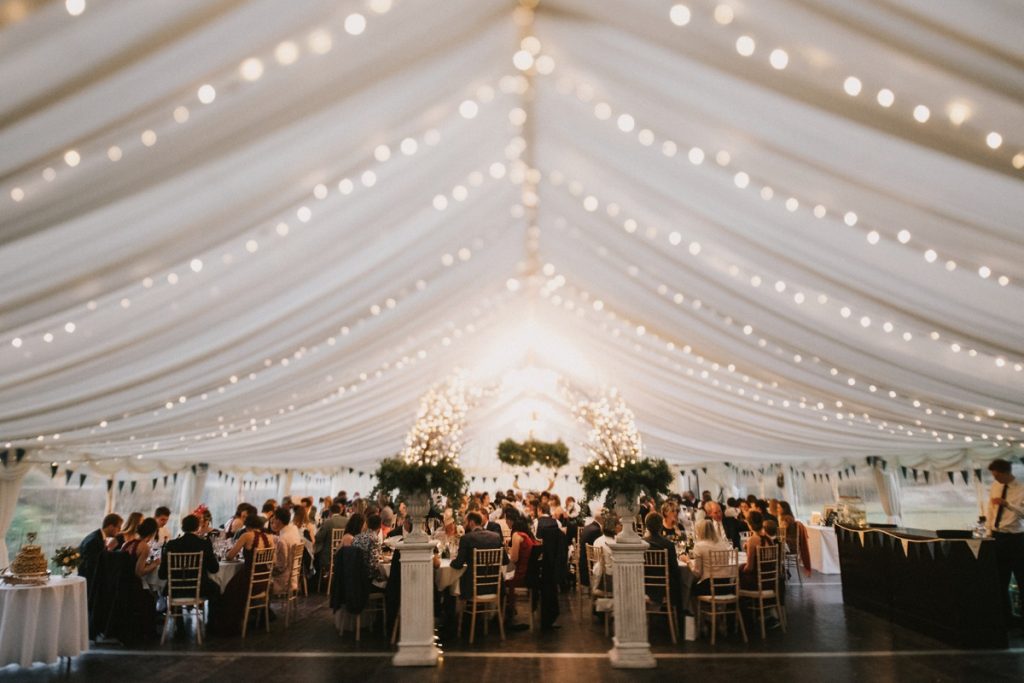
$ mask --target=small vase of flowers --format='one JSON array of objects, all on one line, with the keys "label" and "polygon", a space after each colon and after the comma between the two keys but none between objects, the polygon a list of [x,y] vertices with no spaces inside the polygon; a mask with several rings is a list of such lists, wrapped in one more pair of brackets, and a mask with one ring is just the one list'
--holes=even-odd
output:
[{"label": "small vase of flowers", "polygon": [[81,556],[78,548],[71,546],[62,546],[57,548],[51,558],[51,562],[59,569],[63,578],[68,576],[81,564]]}]

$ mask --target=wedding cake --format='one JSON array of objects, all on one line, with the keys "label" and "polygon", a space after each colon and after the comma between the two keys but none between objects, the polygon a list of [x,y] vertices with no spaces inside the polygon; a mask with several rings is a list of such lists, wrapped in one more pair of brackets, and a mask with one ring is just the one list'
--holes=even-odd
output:
[{"label": "wedding cake", "polygon": [[37,545],[29,545],[22,546],[10,568],[11,573],[17,576],[32,576],[45,575],[48,568],[48,564],[41,547]]}]

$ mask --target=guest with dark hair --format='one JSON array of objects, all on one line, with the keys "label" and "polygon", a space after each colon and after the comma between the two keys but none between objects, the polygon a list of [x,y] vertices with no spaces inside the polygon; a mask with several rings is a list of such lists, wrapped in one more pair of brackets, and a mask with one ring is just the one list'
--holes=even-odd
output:
[{"label": "guest with dark hair", "polygon": [[368,576],[370,581],[382,585],[386,580],[381,566],[382,554],[382,545],[380,537],[381,517],[378,513],[373,513],[366,518],[366,529],[360,533],[352,540],[351,545],[360,549],[362,552]]},{"label": "guest with dark hair", "polygon": [[101,554],[114,547],[116,536],[123,521],[119,515],[112,513],[105,516],[102,521],[101,527],[88,534],[80,543],[79,550],[81,558],[78,568],[78,574],[86,578],[87,582],[93,582]]},{"label": "guest with dark hair", "polygon": [[322,523],[315,536],[314,552],[319,566],[319,571],[322,577],[326,576],[331,560],[331,544],[334,530],[344,530],[350,519],[344,515],[343,507],[337,502],[331,504],[329,511],[330,517]]},{"label": "guest with dark hair", "polygon": [[124,544],[120,549],[135,558],[135,572],[138,577],[142,578],[158,569],[161,563],[160,559],[150,560],[151,547],[159,528],[157,521],[153,518],[146,518],[138,525],[138,537]]},{"label": "guest with dark hair", "polygon": [[346,547],[351,546],[357,536],[363,532],[366,520],[361,513],[355,513],[349,518],[345,527],[341,543],[341,547]]},{"label": "guest with dark hair", "polygon": [[994,479],[990,491],[987,524],[993,538],[999,579],[999,587],[1003,590],[1007,589],[1011,574],[1016,577],[1021,612],[1024,616],[1024,485],[1012,474],[1012,466],[1009,461],[1000,458],[992,461],[988,468]]},{"label": "guest with dark hair", "polygon": [[[201,597],[208,599],[219,596],[220,591],[216,582],[209,578],[209,574],[216,574],[219,570],[219,564],[215,555],[211,541],[196,535],[200,528],[200,519],[194,515],[186,515],[181,522],[182,537],[170,540],[164,547],[158,573],[159,579],[168,580],[168,553],[203,553],[201,568]],[[171,597],[185,597],[176,595]]]},{"label": "guest with dark hair", "polygon": [[158,506],[154,513],[154,518],[158,526],[157,537],[157,545],[163,545],[170,539],[171,535],[170,530],[167,526],[171,513],[170,509],[165,506]]},{"label": "guest with dark hair", "polygon": [[[470,568],[462,574],[460,581],[460,593],[466,597],[472,594],[474,571],[474,550],[479,549],[503,549],[503,539],[498,535],[483,528],[483,519],[479,512],[472,511],[467,513],[465,525],[466,531],[460,542],[457,556],[451,563],[452,569],[460,569],[465,566]],[[509,563],[507,553],[502,550],[502,565]]]},{"label": "guest with dark hair", "polygon": [[[244,559],[244,567],[231,580],[225,588],[221,600],[211,606],[209,626],[211,633],[224,636],[240,634],[248,596],[252,565],[256,551],[260,549],[273,547],[273,543],[263,529],[264,517],[258,513],[246,515],[243,532],[227,555],[228,559],[234,559],[241,553]],[[252,590],[259,592],[266,588],[266,581],[264,585],[255,585]]]},{"label": "guest with dark hair", "polygon": [[747,515],[746,521],[750,532],[743,550],[746,554],[746,563],[740,567],[740,584],[743,589],[757,590],[757,551],[764,541],[762,537],[764,522],[762,514],[758,511],[752,509]]},{"label": "guest with dark hair", "polygon": [[509,551],[510,564],[515,565],[515,573],[513,577],[508,583],[508,590],[506,605],[506,620],[509,628],[513,630],[523,630],[530,627],[526,624],[517,624],[513,623],[516,612],[515,604],[516,600],[514,589],[526,587],[527,572],[531,556],[538,542],[531,530],[529,522],[521,515],[513,510],[508,519],[511,531],[511,543]]},{"label": "guest with dark hair", "polygon": [[[644,539],[650,546],[651,550],[664,550],[669,579],[669,587],[675,608],[680,612],[687,607],[692,576],[688,568],[680,567],[675,545],[664,536],[663,519],[659,513],[653,512],[647,515],[644,521],[645,530]],[[661,600],[665,596],[651,595],[652,600]]]}]

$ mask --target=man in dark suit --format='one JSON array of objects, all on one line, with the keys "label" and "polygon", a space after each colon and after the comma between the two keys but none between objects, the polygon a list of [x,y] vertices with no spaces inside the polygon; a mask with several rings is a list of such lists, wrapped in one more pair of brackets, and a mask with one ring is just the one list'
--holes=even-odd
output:
[{"label": "man in dark suit", "polygon": [[539,535],[542,530],[549,528],[553,528],[561,530],[561,526],[558,521],[553,518],[550,513],[550,505],[546,502],[542,502],[539,507],[539,515],[536,521],[535,534]]},{"label": "man in dark suit", "polygon": [[721,506],[716,502],[711,501],[705,505],[705,513],[709,519],[713,522],[716,534],[720,538],[724,538],[732,543],[734,547],[741,549],[740,531],[746,530],[746,525],[739,520],[733,517],[724,517]]},{"label": "man in dark suit", "polygon": [[[645,519],[645,532],[644,539],[649,545],[651,550],[665,550],[669,579],[669,587],[676,610],[680,612],[688,606],[688,601],[692,580],[692,575],[688,567],[684,568],[679,565],[676,547],[664,534],[663,519],[659,513],[653,512],[647,515]],[[657,601],[665,596],[650,596]]]},{"label": "man in dark suit", "polygon": [[483,527],[483,519],[480,513],[476,511],[467,513],[465,527],[466,531],[459,544],[459,550],[457,556],[451,563],[451,567],[455,569],[467,568],[460,578],[460,592],[463,598],[471,597],[473,588],[474,562],[474,551],[478,549],[502,549],[502,566],[507,565],[508,557],[503,548],[503,540],[501,535],[487,530]]},{"label": "man in dark suit", "polygon": [[[163,548],[161,561],[158,571],[159,578],[164,580],[168,579],[168,561],[167,554],[172,553],[203,553],[201,571],[200,593],[202,598],[211,599],[220,596],[220,590],[218,586],[208,575],[219,572],[219,564],[213,550],[212,542],[208,539],[201,538],[194,533],[199,529],[200,523],[199,518],[193,515],[187,515],[182,519],[181,528],[183,535],[166,543]],[[171,597],[185,597],[177,595]]]},{"label": "man in dark suit", "polygon": [[120,530],[123,520],[119,515],[112,513],[105,516],[100,529],[95,530],[86,536],[82,541],[79,548],[81,559],[78,569],[79,575],[84,577],[90,584],[93,580],[100,560],[100,555],[108,549],[107,539],[114,539]]}]

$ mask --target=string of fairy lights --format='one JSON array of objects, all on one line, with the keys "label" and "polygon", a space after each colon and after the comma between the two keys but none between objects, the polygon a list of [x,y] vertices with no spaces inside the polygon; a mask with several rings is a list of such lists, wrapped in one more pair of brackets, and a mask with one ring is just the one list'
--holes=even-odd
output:
[{"label": "string of fairy lights", "polygon": [[[467,236],[461,247],[442,253],[439,258],[440,270],[434,269],[428,277],[421,277],[406,286],[398,288],[392,295],[366,307],[364,315],[331,328],[325,336],[309,340],[279,355],[277,359],[267,357],[261,365],[242,368],[233,373],[223,382],[219,381],[170,398],[163,404],[149,406],[117,416],[108,417],[95,425],[76,425],[63,430],[64,434],[89,428],[107,429],[111,424],[134,417],[148,415],[158,416],[165,411],[171,411],[190,401],[205,401],[212,396],[224,394],[244,380],[255,381],[264,371],[276,368],[286,368],[301,361],[314,349],[334,346],[358,327],[378,317],[387,315],[399,308],[402,302],[413,297],[427,289],[430,279],[435,279],[439,272],[470,261],[475,251],[481,251],[491,241],[497,242],[502,235],[496,226],[491,225],[484,228],[479,234]],[[59,441],[62,437],[61,431],[48,435],[41,434],[34,437],[35,442]]]},{"label": "string of fairy lights", "polygon": [[[22,350],[22,357],[27,360],[31,340],[41,340],[46,346],[60,340],[60,331],[73,336],[89,315],[104,310],[127,310],[148,292],[174,287],[189,277],[210,276],[211,270],[219,267],[224,271],[243,259],[251,258],[266,247],[295,233],[296,228],[312,222],[318,212],[327,215],[339,207],[338,203],[376,187],[383,167],[402,157],[411,157],[421,150],[439,146],[443,139],[439,128],[429,127],[412,135],[395,135],[390,142],[374,145],[371,158],[361,161],[352,173],[344,173],[309,187],[309,197],[296,200],[247,234],[195,256],[163,273],[147,275],[138,284],[91,299],[84,305],[85,311],[68,311],[36,324],[18,329],[0,349]],[[432,201],[433,208],[442,211],[448,207],[465,201],[489,179],[500,180],[508,174],[507,163],[499,159],[466,175],[463,181],[444,192],[435,192]],[[496,89],[485,83],[451,109],[460,111],[460,120],[471,121],[477,118],[480,110],[496,100]],[[519,90],[520,84],[513,77],[498,79],[499,91],[510,96]],[[472,253],[464,246],[455,254],[441,256],[447,266],[457,260],[467,260]]]},{"label": "string of fairy lights", "polygon": [[[734,34],[735,57],[744,61],[757,60],[758,56],[765,55],[770,72],[784,72],[791,64],[791,51],[796,59],[804,58],[803,66],[817,72],[830,71],[828,78],[835,78],[834,87],[849,97],[856,98],[866,93],[867,85],[858,75],[840,73],[841,57],[831,54],[832,50],[812,41],[813,49],[792,51],[781,46],[760,49],[755,30],[740,29],[744,16],[760,9],[757,5],[744,4],[740,10],[725,2],[714,5],[710,12],[713,21],[701,23]],[[942,104],[932,103],[931,107],[924,103],[908,104],[906,109],[894,108],[898,97],[893,87],[881,86],[875,93],[875,101],[882,110],[902,111],[901,116],[908,116],[921,126],[936,122],[932,115],[933,110],[943,110],[955,130],[961,131],[968,144],[979,145],[983,139],[985,151],[997,155],[1016,170],[1024,170],[1024,149],[1012,154],[1004,149],[1004,135],[1000,131],[965,125],[975,114],[970,103],[964,98],[955,97]],[[695,13],[687,4],[673,3],[668,10],[668,19],[674,26],[685,28],[690,26]],[[698,11],[704,12],[707,8],[701,7]]]},{"label": "string of fairy lights", "polygon": [[[713,244],[709,251],[706,242],[694,239],[685,245],[690,256],[697,258],[707,267],[720,270],[739,281],[747,281],[752,288],[775,295],[784,301],[794,303],[799,311],[802,304],[813,301],[820,306],[832,308],[839,318],[863,329],[879,330],[885,335],[894,335],[907,344],[917,339],[971,358],[979,357],[999,368],[1019,372],[1024,371],[1024,358],[1012,358],[980,349],[966,341],[948,338],[954,332],[923,329],[910,323],[894,323],[898,314],[894,311],[854,311],[852,305],[843,302],[839,295],[783,280],[734,261],[729,253]],[[651,225],[643,227],[638,220],[626,214],[622,206],[616,201],[602,201],[595,192],[588,192],[579,180],[568,178],[561,171],[553,170],[547,176],[548,185],[568,192],[586,213],[597,213],[603,206],[609,218],[621,223],[623,231],[639,239],[645,237],[652,242],[663,237],[670,247],[682,247],[684,242],[683,234],[677,229],[666,231]],[[878,325],[879,318],[885,321]]]},{"label": "string of fairy lights", "polygon": [[[596,120],[615,125],[620,132],[635,136],[636,143],[653,155],[660,151],[662,156],[675,160],[684,167],[688,164],[743,191],[755,191],[765,202],[778,202],[780,209],[777,217],[799,220],[807,213],[819,220],[860,230],[868,246],[873,247],[887,242],[913,249],[922,255],[926,262],[942,267],[943,272],[951,273],[965,267],[975,272],[981,280],[998,284],[1001,288],[1010,285],[1013,280],[1006,274],[996,273],[990,266],[962,257],[940,256],[941,249],[923,243],[906,228],[893,228],[863,220],[855,208],[830,206],[801,195],[799,191],[782,190],[779,183],[767,178],[768,173],[738,166],[728,150],[720,149],[713,154],[714,163],[706,163],[713,155],[698,142],[694,144],[680,141],[672,136],[660,134],[648,127],[644,127],[633,114],[622,110],[619,114],[606,100],[597,100],[590,112]],[[555,91],[582,104],[588,104],[596,99],[595,89],[587,83],[568,76],[560,76]],[[837,192],[829,191],[827,195],[836,196]],[[876,254],[873,249],[865,254]]]},{"label": "string of fairy lights", "polygon": [[[159,140],[172,133],[174,125],[183,126],[190,121],[196,108],[210,107],[216,103],[218,92],[234,91],[258,83],[271,68],[285,69],[300,63],[304,56],[320,57],[331,52],[339,35],[353,40],[365,34],[370,22],[362,12],[336,12],[324,24],[302,35],[294,35],[279,42],[272,50],[247,57],[238,64],[214,75],[188,92],[179,93],[171,99],[175,101],[168,120],[166,110],[134,117],[132,126],[145,126],[135,139],[124,129],[108,135],[103,145],[78,146],[67,149],[43,167],[25,173],[7,193],[12,202],[19,203],[32,198],[45,198],[46,192],[61,175],[89,167],[93,163],[118,163],[128,154],[142,152],[157,145]],[[370,0],[367,4],[371,16],[387,14],[394,5],[393,0]],[[66,0],[67,11],[73,18],[82,15],[87,7],[85,0]]]},{"label": "string of fairy lights", "polygon": [[[152,436],[131,434],[126,440],[110,441],[94,444],[94,449],[103,451],[106,456],[102,459],[115,461],[157,456],[162,452],[188,452],[203,442],[216,441],[258,432],[273,426],[284,427],[289,419],[298,419],[317,407],[328,406],[336,402],[358,394],[362,389],[396,372],[423,362],[440,350],[457,346],[500,320],[500,313],[514,295],[506,291],[484,296],[477,305],[470,308],[468,320],[457,323],[453,321],[441,323],[419,335],[409,337],[396,351],[396,358],[386,360],[358,373],[348,369],[348,361],[339,368],[350,376],[340,383],[332,375],[328,383],[337,386],[325,393],[321,391],[303,399],[293,394],[293,402],[286,407],[270,408],[249,418],[229,421],[221,414],[213,427],[201,426],[184,434],[178,433]],[[44,452],[54,449],[58,445],[47,443],[34,448]],[[320,347],[314,347],[309,354],[316,354]],[[242,447],[243,443],[235,443],[232,448]]]},{"label": "string of fairy lights", "polygon": [[[578,317],[597,316],[603,318],[602,329],[609,331],[612,338],[634,338],[633,350],[640,351],[642,342],[664,360],[667,367],[682,373],[681,359],[690,365],[685,374],[755,402],[781,409],[799,408],[818,412],[823,421],[829,421],[827,406],[836,405],[835,418],[853,426],[852,420],[857,419],[880,430],[889,430],[892,434],[913,429],[898,422],[892,426],[887,419],[873,419],[864,408],[857,408],[858,417],[843,400],[814,398],[807,395],[780,394],[772,398],[770,389],[779,389],[778,380],[757,379],[756,373],[739,372],[735,363],[722,364],[709,360],[697,350],[677,340],[665,339],[642,324],[615,310],[585,290],[576,288],[576,296],[571,296],[561,289],[567,284],[564,275],[555,275],[554,265],[546,264],[544,273],[554,275],[540,293],[553,304],[575,312]],[[972,416],[977,430],[991,429],[994,434],[983,431],[962,435],[966,444],[978,439],[994,439],[993,444],[1013,440],[1000,432],[1000,423],[993,421],[994,411],[988,410],[985,415],[956,412],[956,418],[961,421]],[[924,403],[890,389],[886,395],[898,402],[903,411],[907,403],[929,416],[948,416],[952,420],[955,410]],[[925,426],[921,418],[914,421],[918,434],[929,432],[937,441],[952,441],[956,436],[946,428]],[[710,317],[716,323],[734,327],[738,324],[731,318],[702,303],[693,310]],[[756,345],[778,356],[782,355],[781,346],[771,345],[762,337]],[[833,367],[827,375],[823,372],[822,379],[833,379],[837,373]],[[749,391],[741,386],[735,387],[730,382],[738,382],[740,377],[743,383],[752,387]],[[1001,425],[1002,430],[1013,429],[1015,425],[1003,421]],[[879,388],[872,383],[868,389],[870,395],[878,392]],[[849,394],[857,390],[848,384],[842,388]],[[663,357],[666,351],[675,361]],[[820,359],[814,357],[814,367],[820,363]],[[1017,429],[1024,433],[1024,426],[1016,425]],[[722,380],[717,379],[716,374],[721,374]]]}]

